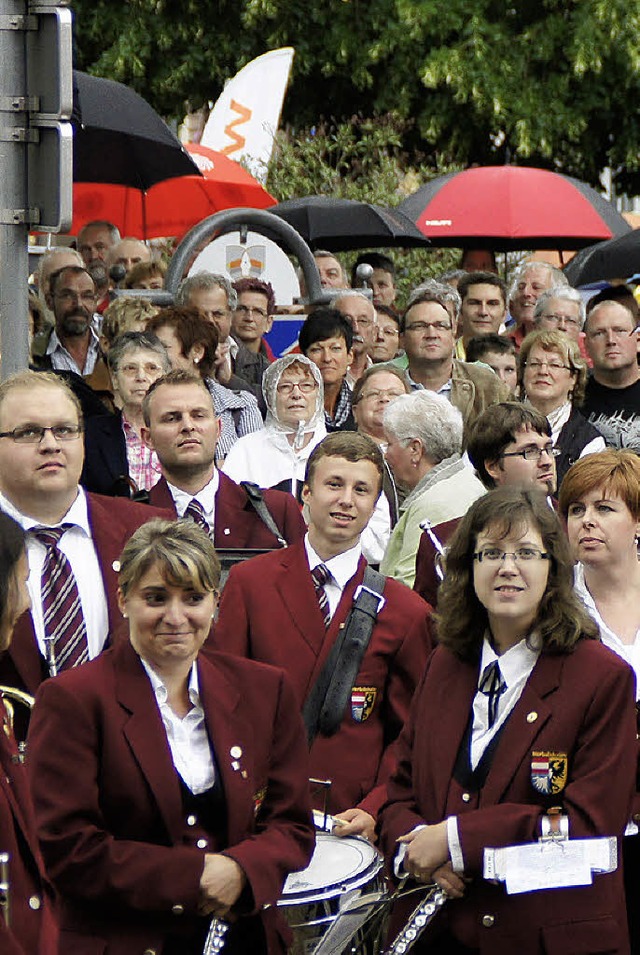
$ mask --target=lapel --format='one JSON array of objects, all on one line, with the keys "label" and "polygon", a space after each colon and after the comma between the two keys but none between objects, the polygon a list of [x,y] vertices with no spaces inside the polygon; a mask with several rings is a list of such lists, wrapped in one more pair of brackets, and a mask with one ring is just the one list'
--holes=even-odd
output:
[{"label": "lapel", "polygon": [[116,565],[119,571],[119,558],[124,545],[121,522],[113,519],[113,513],[108,513],[112,499],[87,493],[88,519],[104,585],[108,611],[109,633],[117,628],[122,620],[117,603],[117,586],[118,586]]},{"label": "lapel", "polygon": [[122,641],[113,650],[113,663],[115,675],[115,692],[118,703],[130,716],[122,729],[134,757],[152,792],[167,830],[173,843],[180,841],[182,830],[182,804],[180,790],[162,720],[151,685],[137,655],[129,643]]},{"label": "lapel", "polygon": [[242,713],[238,711],[241,700],[238,689],[230,683],[223,672],[210,660],[201,657],[198,662],[199,685],[208,733],[223,787],[227,817],[227,845],[234,845],[241,841],[252,828],[253,823],[257,781],[254,769],[256,748],[255,733]]},{"label": "lapel", "polygon": [[30,611],[25,611],[18,620],[14,629],[13,636],[7,655],[16,670],[22,685],[30,694],[35,694],[41,682],[49,675],[44,658],[40,653]]},{"label": "lapel", "polygon": [[564,664],[564,655],[543,654],[539,658],[505,727],[493,762],[481,794],[480,805],[494,804],[503,800],[506,793],[523,760],[530,762],[530,755],[535,746],[535,742],[553,712],[552,703],[547,697],[555,691],[559,685],[562,668]]},{"label": "lapel", "polygon": [[151,489],[149,493],[149,503],[155,507],[162,508],[170,511],[175,515],[176,511],[174,502],[165,478],[161,476],[160,480]]},{"label": "lapel", "polygon": [[456,759],[469,719],[478,682],[479,663],[461,663],[448,652],[441,648],[435,653],[446,653],[451,664],[438,679],[434,712],[447,714],[446,726],[439,732],[428,731],[430,745],[433,749],[433,759],[429,759],[429,765],[438,767],[434,777],[435,795],[437,810],[442,818],[445,814],[448,793]]},{"label": "lapel", "polygon": [[214,545],[218,548],[241,548],[246,547],[251,536],[251,532],[255,525],[255,513],[248,503],[247,496],[243,489],[224,474],[219,471],[219,485],[215,500]]}]

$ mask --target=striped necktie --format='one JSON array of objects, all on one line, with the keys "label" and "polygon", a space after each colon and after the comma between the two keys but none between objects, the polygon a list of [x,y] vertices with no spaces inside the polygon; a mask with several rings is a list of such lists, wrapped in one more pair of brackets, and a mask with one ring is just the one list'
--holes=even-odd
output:
[{"label": "striped necktie", "polygon": [[41,577],[41,587],[45,640],[52,653],[58,672],[80,665],[89,659],[87,635],[77,583],[70,562],[58,546],[63,535],[74,525],[66,524],[58,527],[34,527],[31,532],[47,549]]},{"label": "striped necktie", "polygon": [[507,687],[501,673],[498,661],[496,660],[487,665],[483,673],[478,688],[480,692],[488,697],[488,722],[489,728],[492,728],[496,721],[498,714],[498,709],[500,696],[506,691]]},{"label": "striped necktie", "polygon": [[329,602],[326,592],[325,586],[333,577],[325,565],[321,563],[312,570],[311,574],[319,605],[324,621],[325,629],[328,628],[331,618]]},{"label": "striped necktie", "polygon": [[184,512],[183,518],[190,518],[199,526],[203,529],[209,537],[211,534],[211,529],[206,519],[204,509],[201,503],[194,497],[189,503]]}]

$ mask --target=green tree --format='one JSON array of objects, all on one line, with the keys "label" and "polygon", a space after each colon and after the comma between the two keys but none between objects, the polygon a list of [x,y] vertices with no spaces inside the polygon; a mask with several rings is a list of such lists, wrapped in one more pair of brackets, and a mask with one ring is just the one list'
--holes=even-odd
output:
[{"label": "green tree", "polygon": [[292,45],[296,51],[292,83],[286,101],[284,120],[298,127],[326,120],[344,121],[355,114],[371,116],[392,111],[415,121],[404,142],[423,151],[433,167],[437,154],[447,162],[465,165],[510,162],[538,165],[578,176],[596,185],[602,169],[612,167],[619,191],[640,192],[640,126],[635,120],[640,93],[640,0],[415,0],[334,0],[307,4],[279,0],[76,0],[77,67],[131,84],[165,116],[181,117],[187,104],[194,108],[217,97],[225,80],[256,55],[276,46]]}]

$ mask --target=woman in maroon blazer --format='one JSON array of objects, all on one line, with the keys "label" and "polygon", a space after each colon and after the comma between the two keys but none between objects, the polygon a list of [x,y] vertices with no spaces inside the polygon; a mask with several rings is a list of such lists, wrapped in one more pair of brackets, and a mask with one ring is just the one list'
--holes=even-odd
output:
[{"label": "woman in maroon blazer", "polygon": [[[0,951],[5,955],[54,955],[57,949],[57,928],[53,914],[53,893],[44,875],[44,868],[39,849],[27,776],[21,761],[4,700],[0,698],[0,719],[2,726],[0,733],[0,852],[8,853],[8,896],[0,906]],[[10,644],[14,625],[19,616],[29,608],[30,602],[27,584],[29,572],[23,531],[13,519],[0,511],[0,652],[4,652]]]},{"label": "woman in maroon blazer", "polygon": [[281,670],[219,654],[198,658],[216,606],[220,565],[210,539],[192,521],[154,521],[136,531],[121,554],[119,604],[130,629],[130,642],[120,641],[97,659],[46,682],[39,691],[29,733],[30,764],[39,833],[48,870],[60,897],[61,955],[201,955],[211,915],[230,922],[224,955],[282,955],[286,931],[274,906],[287,873],[306,866],[315,840],[309,807],[306,741],[291,689]]},{"label": "woman in maroon blazer", "polygon": [[548,822],[547,810],[559,806],[566,817],[570,837],[621,836],[629,817],[635,772],[634,677],[630,668],[597,640],[595,624],[585,615],[572,590],[572,566],[562,528],[541,494],[505,488],[492,492],[474,503],[451,539],[439,602],[439,646],[430,659],[408,723],[399,741],[399,767],[389,786],[389,800],[381,814],[382,843],[390,861],[419,882],[439,882],[450,898],[414,950],[432,955],[478,953],[497,955],[552,955],[629,952],[621,871],[595,876],[592,885],[507,895],[504,885],[483,880],[484,849],[537,841]]}]

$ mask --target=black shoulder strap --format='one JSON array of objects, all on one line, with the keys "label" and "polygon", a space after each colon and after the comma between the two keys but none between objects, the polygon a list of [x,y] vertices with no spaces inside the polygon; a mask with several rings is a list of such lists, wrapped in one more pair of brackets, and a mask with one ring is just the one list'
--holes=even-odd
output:
[{"label": "black shoulder strap", "polygon": [[310,747],[317,733],[327,737],[332,736],[339,728],[378,615],[385,602],[383,595],[387,578],[367,565],[362,585],[356,590],[350,612],[314,685],[309,692],[303,708],[303,717]]},{"label": "black shoulder strap", "polygon": [[262,490],[256,483],[245,481],[240,483],[247,495],[249,501],[258,515],[269,530],[276,538],[280,546],[284,548],[288,546],[287,542],[282,535],[265,503]]}]

